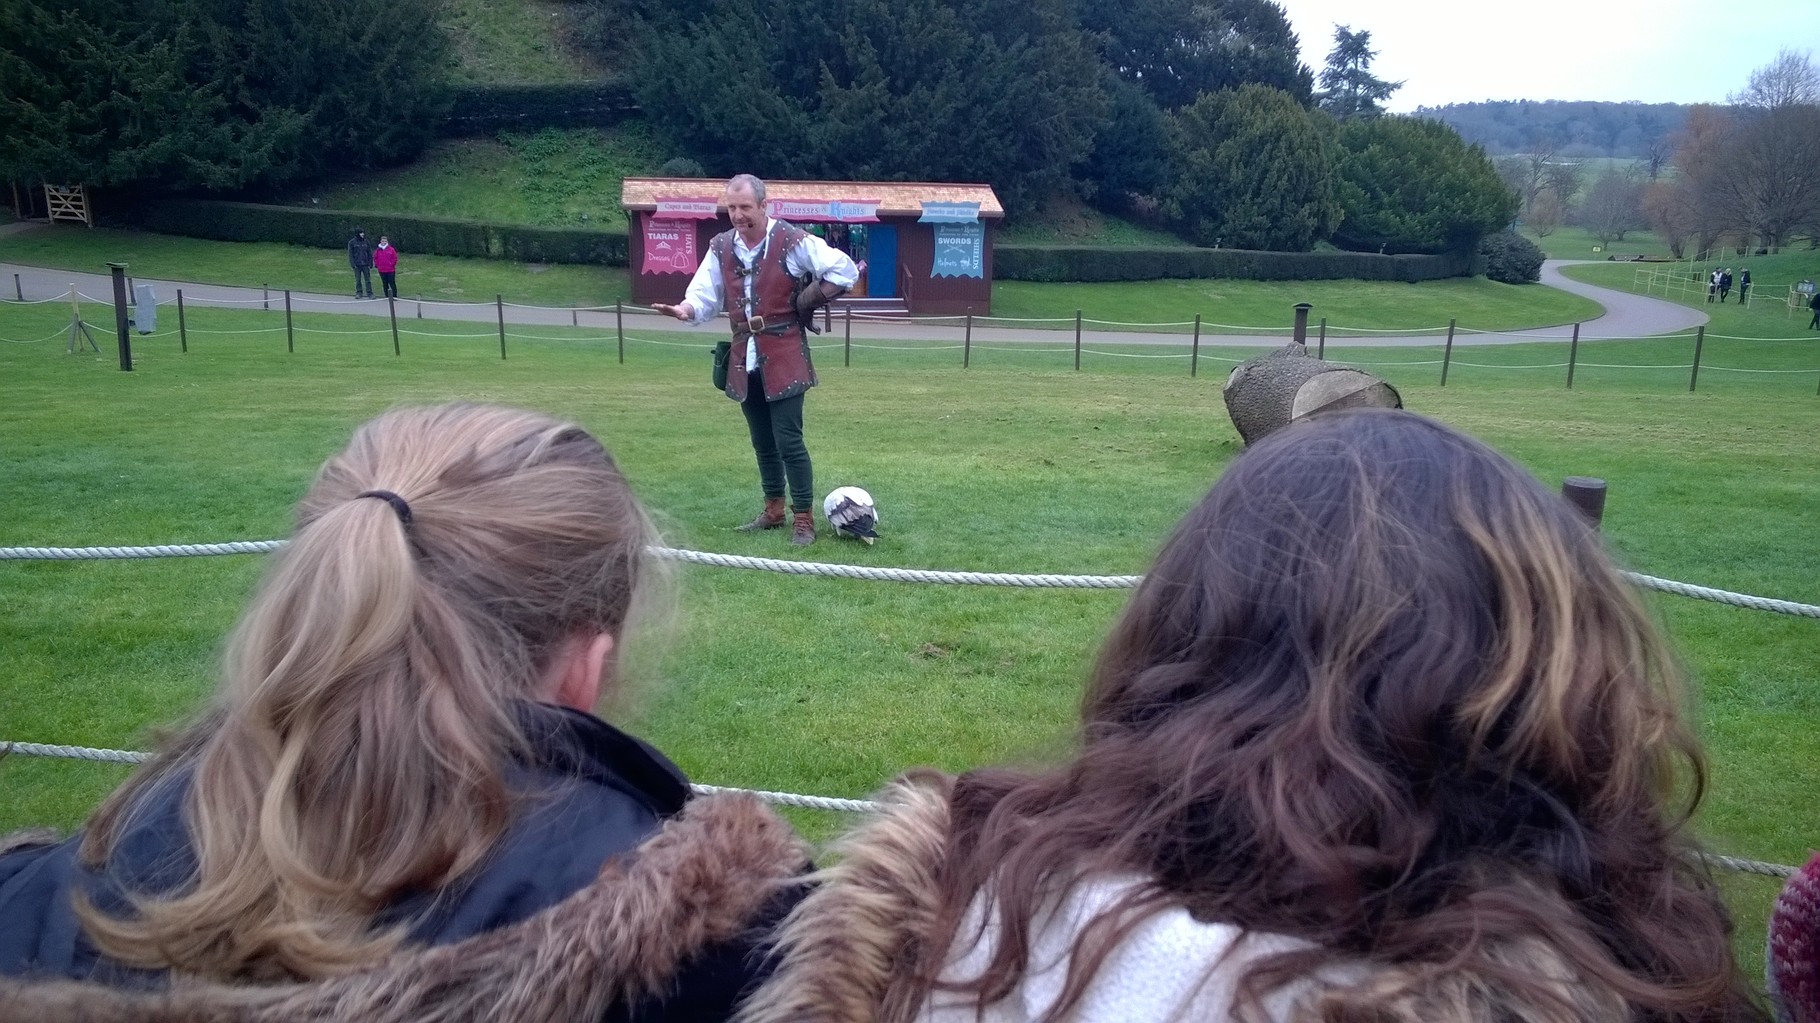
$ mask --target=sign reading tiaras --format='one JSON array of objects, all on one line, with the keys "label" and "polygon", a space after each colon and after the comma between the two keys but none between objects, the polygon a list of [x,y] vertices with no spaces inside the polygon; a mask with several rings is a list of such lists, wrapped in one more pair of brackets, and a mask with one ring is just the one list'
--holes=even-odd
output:
[{"label": "sign reading tiaras", "polygon": [[878,221],[877,211],[882,201],[875,199],[790,200],[772,199],[767,201],[767,211],[771,217],[790,221],[855,223]]},{"label": "sign reading tiaras", "polygon": [[693,220],[659,220],[656,215],[644,218],[642,274],[689,273],[696,269],[698,261],[696,245],[696,226]]},{"label": "sign reading tiaras", "polygon": [[656,210],[653,216],[660,219],[714,219],[718,214],[718,201],[712,197],[704,198],[660,198],[655,199]]}]

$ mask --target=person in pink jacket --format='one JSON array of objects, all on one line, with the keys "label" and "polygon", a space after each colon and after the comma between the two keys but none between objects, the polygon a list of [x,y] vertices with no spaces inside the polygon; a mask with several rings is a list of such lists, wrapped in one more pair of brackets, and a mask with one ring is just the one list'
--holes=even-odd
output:
[{"label": "person in pink jacket", "polygon": [[382,235],[372,257],[374,267],[378,272],[382,282],[383,293],[388,299],[397,297],[396,276],[398,261],[398,250],[391,246],[387,237]]}]

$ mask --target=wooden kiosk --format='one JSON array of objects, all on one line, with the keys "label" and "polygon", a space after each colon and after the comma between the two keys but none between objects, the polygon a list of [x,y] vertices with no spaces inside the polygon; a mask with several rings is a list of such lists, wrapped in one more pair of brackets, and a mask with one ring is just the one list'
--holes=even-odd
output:
[{"label": "wooden kiosk", "polygon": [[[990,314],[993,232],[1004,211],[989,184],[792,181],[766,181],[766,204],[772,217],[806,228],[851,255],[862,267],[861,283],[836,304],[876,315]],[[731,226],[719,205],[724,179],[672,178],[625,178],[622,187],[622,206],[628,214],[630,295],[636,304],[679,302],[712,237]]]}]

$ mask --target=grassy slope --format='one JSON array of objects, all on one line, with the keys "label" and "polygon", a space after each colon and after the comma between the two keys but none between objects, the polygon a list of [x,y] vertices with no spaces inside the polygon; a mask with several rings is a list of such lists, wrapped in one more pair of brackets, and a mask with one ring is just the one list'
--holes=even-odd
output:
[{"label": "grassy slope", "polygon": [[602,69],[568,41],[578,20],[586,13],[586,4],[528,0],[495,3],[488,0],[446,0],[445,22],[455,42],[455,62],[450,71],[450,80],[458,84],[542,83],[582,80],[600,77]]},{"label": "grassy slope", "polygon": [[654,174],[666,158],[642,121],[629,121],[610,129],[545,130],[532,134],[503,134],[495,139],[456,139],[439,142],[413,164],[334,184],[290,193],[281,201],[306,206],[315,198],[322,207],[433,215],[483,221],[624,230],[627,222],[620,204],[620,187],[623,177]]},{"label": "grassy slope", "polygon": [[[344,319],[302,316],[297,355],[286,355],[277,334],[196,334],[185,358],[170,337],[138,339],[139,371],[119,374],[108,355],[68,358],[57,343],[0,346],[7,487],[0,491],[0,543],[71,544],[225,540],[279,535],[311,470],[362,419],[396,402],[464,397],[522,403],[574,416],[603,433],[676,545],[767,557],[787,553],[777,536],[744,537],[724,529],[751,511],[751,472],[736,414],[706,389],[700,347],[635,346],[621,367],[604,341],[515,342],[505,363],[490,344],[406,337],[404,359],[379,340],[309,333],[347,328]],[[681,572],[683,620],[661,674],[669,681],[632,706],[629,720],[704,781],[832,794],[862,794],[905,765],[954,767],[1041,755],[1062,743],[1087,657],[1122,601],[1120,593],[930,588],[691,568]],[[822,488],[858,481],[880,497],[887,537],[876,549],[822,542],[808,553],[816,560],[1008,571],[1132,573],[1238,448],[1217,403],[1218,370],[1189,380],[1180,361],[1090,357],[1086,373],[1069,373],[1067,355],[981,350],[964,373],[952,351],[857,350],[852,369],[827,352],[811,428]],[[1559,358],[1558,345],[1475,352],[1444,389],[1435,386],[1432,349],[1366,353],[1419,409],[1487,437],[1548,481],[1577,473],[1612,481],[1607,530],[1617,551],[1651,574],[1800,600],[1819,601],[1820,551],[1800,542],[1820,493],[1820,458],[1809,441],[1820,422],[1809,376],[1714,374],[1689,396],[1676,372],[1585,370],[1575,392],[1561,390],[1558,371],[1496,370]],[[207,690],[211,654],[260,569],[257,557],[139,562],[5,565],[0,597],[0,699],[8,738],[137,748],[148,725],[185,713]],[[1790,863],[1814,840],[1809,796],[1820,755],[1813,622],[1655,597],[1702,690],[1695,715],[1713,756],[1713,785],[1701,828],[1724,851]],[[73,824],[120,776],[113,768],[15,758],[0,766],[0,829],[24,823]],[[57,334],[64,315],[44,306],[0,309],[0,336],[24,340]],[[1734,879],[1748,951],[1775,885]],[[1657,364],[1671,341],[1586,346],[1604,360]],[[267,329],[271,315],[195,310],[194,328]],[[1812,355],[1765,341],[1741,364],[1769,368]],[[763,626],[771,654],[753,663],[745,637]]]}]

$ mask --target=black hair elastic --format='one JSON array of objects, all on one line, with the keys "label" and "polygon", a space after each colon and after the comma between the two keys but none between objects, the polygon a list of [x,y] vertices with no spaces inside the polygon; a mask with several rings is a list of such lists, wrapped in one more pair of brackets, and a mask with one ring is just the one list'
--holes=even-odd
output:
[{"label": "black hair elastic", "polygon": [[397,515],[402,525],[408,529],[412,522],[412,512],[407,502],[397,494],[387,490],[371,490],[357,495],[356,499],[369,497],[385,500],[393,509]]}]

